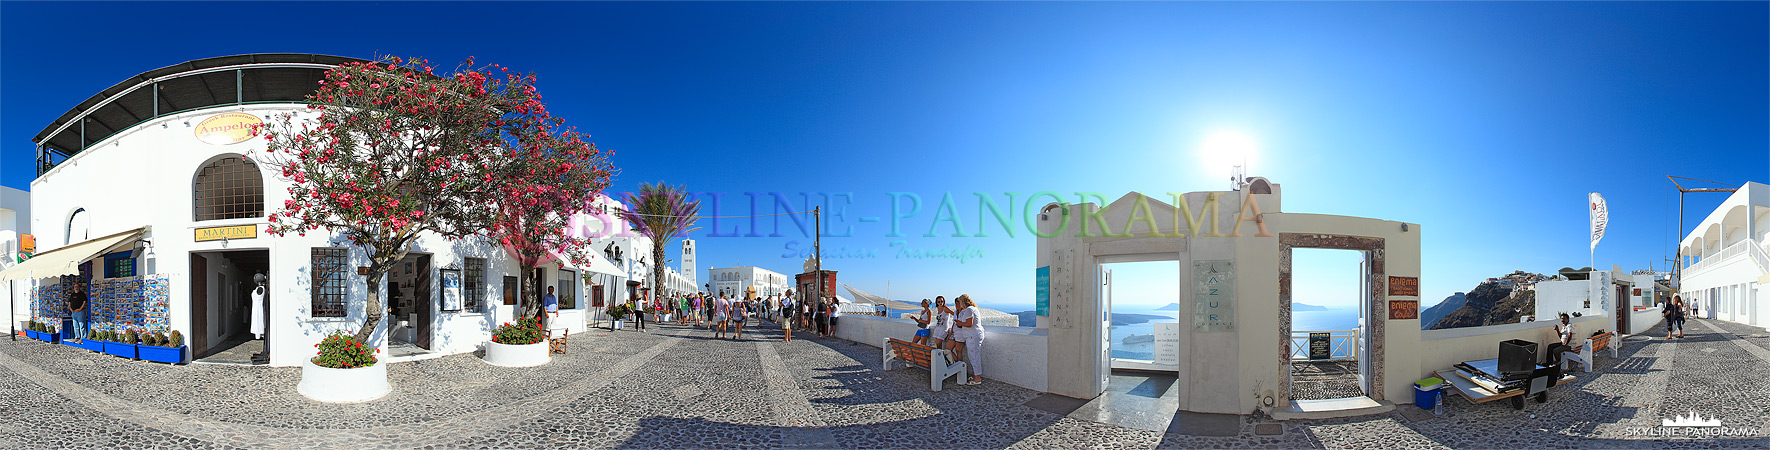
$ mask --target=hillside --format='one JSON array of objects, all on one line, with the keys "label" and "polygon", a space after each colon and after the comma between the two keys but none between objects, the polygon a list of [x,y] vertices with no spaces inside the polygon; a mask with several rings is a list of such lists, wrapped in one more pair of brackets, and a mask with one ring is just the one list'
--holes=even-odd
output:
[{"label": "hillside", "polygon": [[1535,302],[1533,290],[1517,291],[1489,283],[1484,283],[1467,293],[1463,305],[1451,311],[1431,328],[1441,329],[1480,326],[1520,322],[1522,316],[1534,314]]},{"label": "hillside", "polygon": [[1421,329],[1433,329],[1435,325],[1452,311],[1463,306],[1466,301],[1466,293],[1462,292],[1457,292],[1452,295],[1447,297],[1441,302],[1426,309],[1420,313]]}]

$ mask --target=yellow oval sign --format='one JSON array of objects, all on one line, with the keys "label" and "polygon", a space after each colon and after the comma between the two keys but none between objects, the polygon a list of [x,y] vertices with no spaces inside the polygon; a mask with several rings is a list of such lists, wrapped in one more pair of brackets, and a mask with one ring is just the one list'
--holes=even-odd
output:
[{"label": "yellow oval sign", "polygon": [[224,113],[205,119],[195,127],[195,135],[200,141],[214,145],[224,145],[242,142],[258,136],[264,125],[263,121],[254,115],[243,113]]}]

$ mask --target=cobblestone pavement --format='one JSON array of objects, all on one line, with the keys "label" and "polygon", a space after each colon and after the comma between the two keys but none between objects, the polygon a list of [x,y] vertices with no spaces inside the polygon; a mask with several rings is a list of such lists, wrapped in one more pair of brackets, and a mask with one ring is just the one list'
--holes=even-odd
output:
[{"label": "cobblestone pavement", "polygon": [[[1554,391],[1550,401],[1517,411],[1504,402],[1475,405],[1452,397],[1442,417],[1403,404],[1391,413],[1352,418],[1274,422],[1259,414],[1242,417],[1239,435],[1218,437],[1163,433],[1080,420],[1022,405],[1039,393],[997,382],[928,392],[926,374],[914,368],[880,372],[878,348],[833,339],[780,342],[776,327],[752,327],[742,341],[710,338],[711,332],[690,327],[652,325],[648,333],[595,331],[572,336],[571,351],[536,369],[487,366],[472,354],[389,365],[394,392],[379,401],[350,405],[315,404],[294,393],[299,369],[204,365],[176,366],[125,360],[37,341],[0,342],[0,448],[723,448],[1530,448],[1769,448],[1770,388],[1751,381],[1770,371],[1770,332],[1744,325],[1697,319],[1683,340],[1629,340],[1618,358],[1600,355],[1594,372]],[[1649,436],[1642,430],[1662,430],[1659,420],[1692,411],[1721,420],[1739,435],[1705,438]],[[1256,424],[1279,423],[1284,433],[1272,437],[1254,434]]]}]

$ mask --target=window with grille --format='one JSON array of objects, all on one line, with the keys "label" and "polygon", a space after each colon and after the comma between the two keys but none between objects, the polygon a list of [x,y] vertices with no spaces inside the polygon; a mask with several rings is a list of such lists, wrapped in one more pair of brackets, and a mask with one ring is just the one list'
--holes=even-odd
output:
[{"label": "window with grille", "polygon": [[485,308],[485,281],[484,276],[486,260],[482,258],[466,258],[465,269],[465,293],[467,298],[464,303],[465,310],[473,312],[482,312]]},{"label": "window with grille", "polygon": [[577,289],[576,276],[574,272],[566,270],[560,270],[558,280],[558,300],[560,309],[577,309]]},{"label": "window with grille", "polygon": [[345,310],[347,297],[348,267],[348,249],[332,247],[312,248],[311,271],[312,317],[343,317],[347,315]]},{"label": "window with grille", "polygon": [[220,159],[202,168],[197,176],[194,186],[193,216],[195,221],[264,217],[263,185],[260,173],[252,162],[242,157],[233,156]]}]

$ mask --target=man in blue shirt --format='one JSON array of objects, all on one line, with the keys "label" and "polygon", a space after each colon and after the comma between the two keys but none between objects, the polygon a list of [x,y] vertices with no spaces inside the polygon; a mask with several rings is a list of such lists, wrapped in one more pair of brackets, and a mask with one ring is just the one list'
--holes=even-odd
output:
[{"label": "man in blue shirt", "polygon": [[551,323],[554,317],[558,316],[558,299],[554,293],[554,286],[548,286],[542,301],[543,305],[543,328],[551,330]]}]

